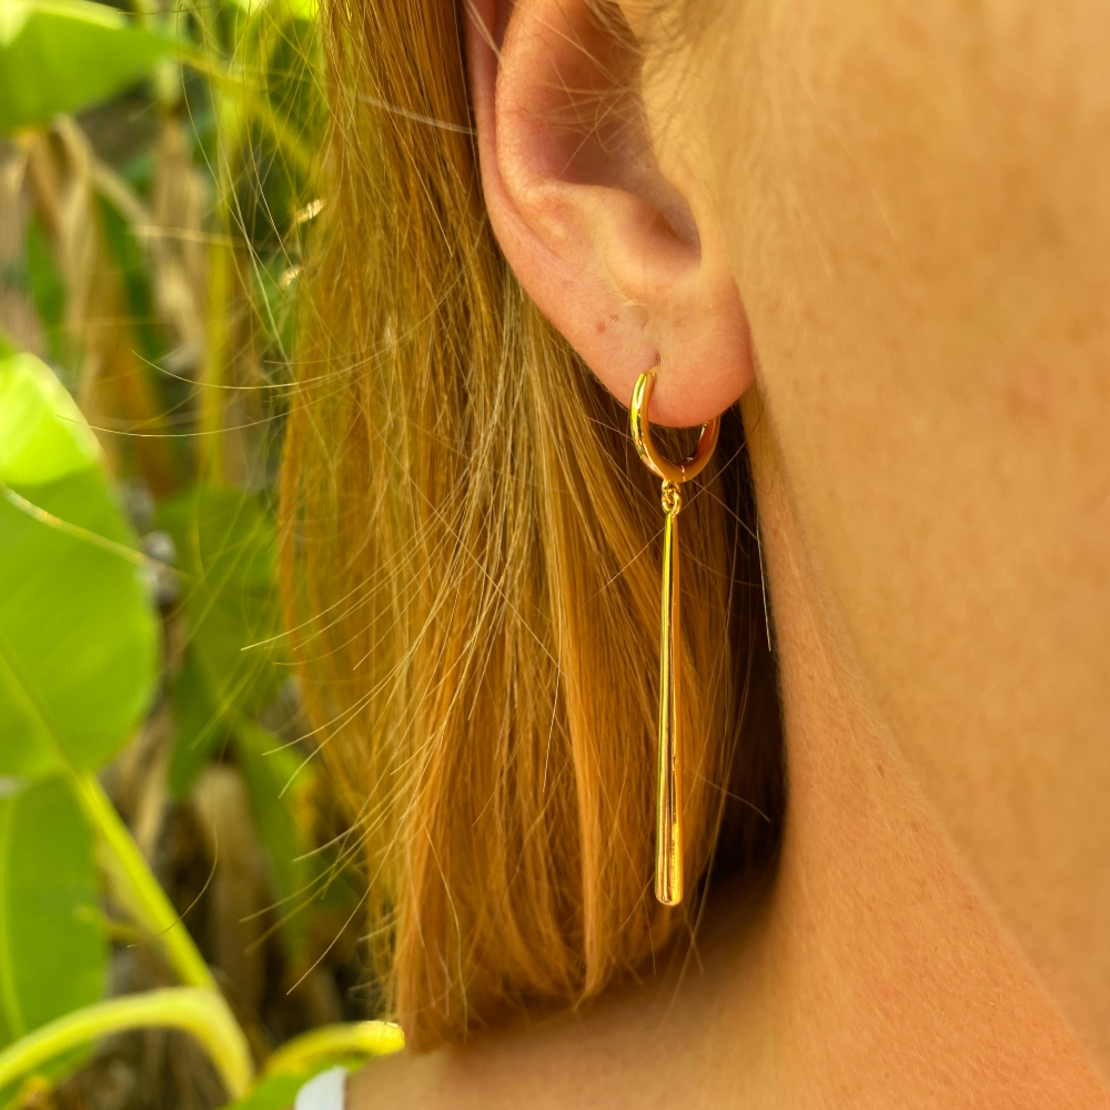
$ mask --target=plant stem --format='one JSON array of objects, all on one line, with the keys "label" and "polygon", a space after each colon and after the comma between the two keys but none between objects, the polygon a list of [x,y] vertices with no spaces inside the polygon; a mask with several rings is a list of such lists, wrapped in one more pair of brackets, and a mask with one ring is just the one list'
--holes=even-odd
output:
[{"label": "plant stem", "polygon": [[43,1064],[69,1050],[111,1034],[130,1029],[154,1027],[173,1027],[190,1033],[203,1045],[216,1068],[231,1098],[240,1099],[248,1090],[252,1077],[252,1063],[240,1030],[218,994],[195,988],[167,988],[107,1001],[70,1013],[26,1035],[0,1053],[0,1088],[32,1072]]},{"label": "plant stem", "polygon": [[173,969],[185,984],[210,991],[219,996],[219,989],[206,963],[166,895],[150,870],[143,856],[97,778],[90,773],[76,775],[73,781],[78,799],[90,821],[99,834],[107,854],[106,863],[115,891],[137,922],[155,936]]},{"label": "plant stem", "polygon": [[141,852],[94,773],[73,774],[71,780],[81,805],[100,838],[104,851],[104,863],[114,891],[136,922],[154,936],[171,966],[184,984],[205,994],[204,1013],[218,1025],[222,1052],[246,1073],[246,1083],[253,1077],[253,1067],[248,1042],[220,990],[208,966],[162,888],[150,870]]},{"label": "plant stem", "polygon": [[266,1075],[306,1073],[318,1063],[346,1056],[377,1056],[399,1051],[404,1046],[404,1037],[399,1027],[392,1023],[380,1021],[365,1021],[356,1023],[340,1024],[321,1027],[302,1034],[285,1043],[268,1058],[264,1071]]},{"label": "plant stem", "polygon": [[[136,921],[156,937],[176,974],[207,998],[202,1007],[207,1019],[215,1015],[223,1056],[244,1068],[248,1083],[253,1071],[249,1046],[208,967],[94,773],[78,771],[71,766],[59,741],[52,722],[29,692],[24,682],[11,683],[51,744],[60,769],[99,838],[105,865],[114,890]],[[14,1044],[0,1056],[0,1063],[12,1054],[19,1060],[25,1043],[38,1044],[44,1031],[40,1030]],[[16,675],[4,651],[0,650],[0,667]],[[138,1004],[143,995],[133,999],[121,999],[100,1005],[112,1006],[118,1003]],[[59,1020],[64,1024],[76,1014]],[[5,646],[0,636],[0,649]]]}]

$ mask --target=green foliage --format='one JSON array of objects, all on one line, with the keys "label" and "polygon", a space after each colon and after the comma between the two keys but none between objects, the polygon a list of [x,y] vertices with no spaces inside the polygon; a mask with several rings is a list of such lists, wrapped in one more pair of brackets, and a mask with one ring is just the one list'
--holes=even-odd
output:
[{"label": "green foliage", "polygon": [[95,437],[87,427],[75,403],[45,365],[30,355],[13,353],[0,364],[0,479],[9,485],[30,487],[50,483],[81,471],[95,469],[99,453]]},{"label": "green foliage", "polygon": [[227,1110],[281,1110],[292,1105],[298,1091],[309,1076],[276,1075],[264,1077],[248,1096],[234,1104]]},{"label": "green foliage", "polygon": [[0,134],[48,122],[56,113],[71,112],[109,96],[148,73],[155,63],[178,47],[172,35],[132,25],[117,10],[85,0],[0,0]]},{"label": "green foliage", "polygon": [[203,683],[205,700],[221,719],[232,713],[255,713],[272,700],[285,676],[279,664],[280,625],[275,573],[276,541],[269,510],[259,498],[228,488],[203,486],[159,507],[158,522],[174,539],[184,583],[184,606],[190,629],[189,651],[197,673],[192,680]]},{"label": "green foliage", "polygon": [[0,750],[0,774],[39,776],[69,767],[88,770],[101,765],[128,740],[150,703],[156,680],[158,651],[155,619],[139,568],[130,556],[133,538],[103,473],[97,443],[68,394],[45,365],[28,355],[15,355],[0,362],[0,533],[0,581],[20,584],[0,594],[0,733],[6,738]]},{"label": "green foliage", "polygon": [[269,508],[262,499],[233,489],[203,486],[160,506],[158,522],[174,539],[185,586],[183,607],[191,633],[172,692],[179,725],[170,770],[170,786],[175,796],[183,798],[207,760],[229,746],[234,751],[247,786],[256,823],[269,859],[276,893],[294,958],[303,951],[305,916],[295,910],[305,901],[311,872],[305,856],[312,846],[297,817],[297,800],[303,797],[314,771],[301,754],[253,720],[252,715],[273,701],[286,677],[279,633],[275,559],[276,538]]},{"label": "green foliage", "polygon": [[307,899],[312,870],[307,854],[312,845],[298,816],[304,807],[297,804],[304,797],[314,770],[299,754],[272,734],[250,722],[243,722],[234,732],[234,746],[247,783],[257,826],[267,849],[290,948],[295,960],[304,953],[306,916],[298,911]]},{"label": "green foliage", "polygon": [[0,1047],[53,1019],[100,999],[106,967],[108,946],[101,928],[93,833],[66,785],[56,778],[22,788],[8,778],[0,804]]},{"label": "green foliage", "polygon": [[225,749],[227,742],[227,726],[211,699],[207,682],[196,652],[191,646],[186,648],[180,669],[172,685],[171,692],[177,726],[169,771],[168,785],[173,798],[179,802],[185,799],[205,765]]},{"label": "green foliage", "polygon": [[[272,488],[288,363],[297,341],[296,293],[304,239],[319,209],[315,176],[324,130],[315,0],[188,0],[179,6],[136,0],[132,15],[90,0],[0,0],[0,135],[15,133],[27,167],[17,214],[24,253],[0,272],[4,292],[37,314],[39,361],[0,331],[0,1106],[28,1076],[54,1082],[90,1059],[89,1046],[108,1034],[149,1025],[183,1030],[203,1045],[235,1106],[257,1110],[288,1106],[300,1084],[323,1067],[397,1049],[399,1032],[378,1022],[324,1025],[278,1046],[256,1078],[248,1037],[217,986],[217,980],[104,788],[148,744],[166,744],[146,766],[159,806],[198,813],[205,784],[232,782],[250,851],[234,874],[260,874],[266,967],[281,967],[276,997],[321,964],[357,903],[335,852],[320,847],[333,836],[282,643]],[[180,984],[107,998],[106,953],[123,936],[117,957],[145,940]],[[111,157],[98,144],[97,126],[119,147]],[[261,1011],[250,1015],[250,1028],[267,1027]],[[97,106],[80,120],[57,116]],[[245,848],[222,843],[223,857]]]},{"label": "green foliage", "polygon": [[64,328],[66,291],[64,282],[51,252],[41,225],[37,220],[30,220],[27,229],[27,286],[47,339],[50,356],[55,363],[66,363],[66,340]]},{"label": "green foliage", "polygon": [[138,351],[145,359],[156,359],[160,351],[160,339],[154,325],[155,315],[150,276],[146,269],[144,254],[135,229],[129,224],[125,215],[105,196],[97,196],[97,213],[105,244],[120,277],[125,305],[134,325],[134,334],[138,344]]}]

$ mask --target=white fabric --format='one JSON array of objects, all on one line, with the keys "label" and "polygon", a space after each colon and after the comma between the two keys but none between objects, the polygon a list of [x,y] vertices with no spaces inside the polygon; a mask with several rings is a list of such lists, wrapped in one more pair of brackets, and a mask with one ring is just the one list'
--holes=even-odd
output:
[{"label": "white fabric", "polygon": [[345,1100],[345,1085],[348,1073],[344,1066],[337,1066],[318,1074],[301,1087],[295,1099],[294,1110],[344,1110]]}]

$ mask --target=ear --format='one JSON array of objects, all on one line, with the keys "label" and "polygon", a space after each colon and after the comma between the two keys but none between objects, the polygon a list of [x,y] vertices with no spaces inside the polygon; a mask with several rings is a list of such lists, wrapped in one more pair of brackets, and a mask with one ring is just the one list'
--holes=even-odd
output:
[{"label": "ear", "polygon": [[695,425],[721,413],[741,395],[753,377],[748,331],[713,200],[691,174],[683,174],[680,189],[659,170],[641,94],[641,53],[617,4],[602,13],[595,0],[467,0],[467,52],[485,198],[492,226],[511,268],[537,305],[614,395],[627,405],[638,374],[660,364],[649,416],[655,423],[677,426]]}]

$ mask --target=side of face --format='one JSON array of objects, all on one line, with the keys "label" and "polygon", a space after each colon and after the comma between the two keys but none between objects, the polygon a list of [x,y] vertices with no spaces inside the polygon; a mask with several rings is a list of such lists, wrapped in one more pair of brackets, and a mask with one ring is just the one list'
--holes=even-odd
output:
[{"label": "side of face", "polygon": [[[619,0],[620,15],[647,52],[643,68],[611,64],[605,23],[591,19],[588,0],[475,0],[473,24],[494,28],[500,57],[472,30],[470,47],[487,207],[507,258],[527,289],[615,395],[625,402],[637,373],[661,360],[658,422],[695,424],[743,395],[757,452],[757,480],[785,483],[809,571],[845,652],[857,662],[877,706],[971,866],[1073,1016],[1110,1031],[1110,955],[1103,953],[1104,922],[1110,917],[1110,833],[1097,818],[1110,788],[1110,434],[1110,8],[1096,0],[939,0],[925,5],[904,0]],[[640,115],[621,97],[631,75]],[[596,128],[615,117],[633,126]]]},{"label": "side of face", "polygon": [[654,112],[661,141],[697,168],[716,204],[751,335],[763,430],[772,438],[814,579],[892,730],[963,851],[1025,946],[1084,1023],[1110,1030],[1110,972],[1102,925],[1110,911],[1110,830],[1100,818],[1110,784],[1110,65],[1110,8],[1095,2],[892,3],[888,0],[798,0],[792,3],[719,4],[683,68],[660,65]]}]

